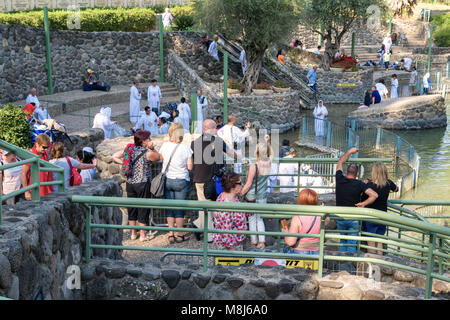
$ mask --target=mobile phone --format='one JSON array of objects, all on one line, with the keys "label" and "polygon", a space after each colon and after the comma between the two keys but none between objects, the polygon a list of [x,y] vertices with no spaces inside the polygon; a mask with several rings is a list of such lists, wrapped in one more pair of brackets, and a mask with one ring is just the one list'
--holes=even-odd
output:
[{"label": "mobile phone", "polygon": [[288,220],[283,219],[279,222],[281,222],[282,229],[288,228],[287,221]]}]

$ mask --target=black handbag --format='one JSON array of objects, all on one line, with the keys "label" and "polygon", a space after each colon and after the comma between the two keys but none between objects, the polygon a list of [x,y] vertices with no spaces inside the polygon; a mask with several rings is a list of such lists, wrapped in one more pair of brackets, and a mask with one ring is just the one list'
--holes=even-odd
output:
[{"label": "black handbag", "polygon": [[163,170],[156,176],[152,179],[151,184],[150,190],[151,192],[156,198],[164,196],[165,190],[166,174],[173,156],[180,144],[179,142],[175,148],[172,153],[170,157],[167,165],[164,171]]}]

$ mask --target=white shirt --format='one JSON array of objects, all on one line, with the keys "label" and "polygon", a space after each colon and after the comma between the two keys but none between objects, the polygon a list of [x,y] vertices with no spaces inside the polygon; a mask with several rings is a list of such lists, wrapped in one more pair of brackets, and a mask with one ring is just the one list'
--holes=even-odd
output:
[{"label": "white shirt", "polygon": [[[6,195],[10,193],[19,189],[20,189],[21,185],[21,178],[22,166],[17,166],[19,167],[14,167],[3,171],[2,190],[4,195]],[[0,165],[3,165],[10,164],[5,161],[0,161]]]},{"label": "white shirt", "polygon": [[39,121],[42,121],[46,119],[51,119],[51,117],[48,113],[47,109],[46,108],[42,109],[41,107],[35,109],[34,114],[36,114]]},{"label": "white shirt", "polygon": [[240,54],[240,58],[239,59],[241,63],[242,64],[246,65],[247,63],[246,58],[246,54],[245,50],[242,50]]},{"label": "white shirt", "polygon": [[389,93],[389,92],[387,88],[384,84],[380,83],[376,83],[375,86],[377,90],[380,94],[382,101]]},{"label": "white shirt", "polygon": [[144,130],[151,132],[151,134],[157,134],[158,132],[158,119],[157,115],[153,112],[151,112],[148,116],[145,112],[139,119],[134,128],[134,130],[137,130],[142,128],[142,124],[144,126]]},{"label": "white shirt", "polygon": [[159,151],[159,152],[164,158],[162,171],[164,171],[174,150],[177,145],[179,146],[173,155],[170,165],[166,174],[166,177],[170,179],[183,179],[189,181],[189,173],[187,167],[187,160],[192,156],[193,152],[190,147],[182,143],[176,144],[170,141],[164,143]]},{"label": "white shirt", "polygon": [[30,94],[29,94],[26,99],[26,104],[28,104],[32,102],[34,102],[36,107],[36,108],[40,106],[40,103],[38,99],[37,95],[33,96]]},{"label": "white shirt", "polygon": [[214,57],[218,57],[218,46],[217,42],[213,41],[210,45],[208,51],[209,54]]},{"label": "white shirt", "polygon": [[[189,105],[186,103],[182,103],[178,105],[177,108],[179,112],[179,117],[181,118],[185,118],[190,119],[191,117],[191,111]],[[205,99],[206,101],[206,98]]]},{"label": "white shirt", "polygon": [[416,85],[417,79],[417,71],[415,70],[411,72],[409,83],[411,85]]},{"label": "white shirt", "polygon": [[165,12],[162,16],[163,26],[166,27],[170,26],[173,19],[173,15],[169,12]]},{"label": "white shirt", "polygon": [[399,86],[398,79],[391,78],[391,86],[397,88]]},{"label": "white shirt", "polygon": [[314,52],[315,54],[320,55],[321,54],[319,49],[316,49]]},{"label": "white shirt", "polygon": [[404,58],[404,67],[408,70],[412,69],[411,68],[412,62],[413,62],[411,58]]},{"label": "white shirt", "polygon": [[[70,177],[70,167],[65,157],[62,158],[49,160],[51,161],[49,162],[60,167],[64,168],[65,181],[65,185],[66,189],[69,187]],[[80,163],[80,162],[70,157],[69,158],[70,160],[73,168],[79,167]],[[54,181],[58,180],[57,175],[57,173],[53,173],[53,179]],[[58,187],[56,184],[54,187],[56,191],[57,193]]]},{"label": "white shirt", "polygon": [[236,143],[240,144],[250,135],[249,130],[242,131],[240,128],[226,124],[217,132],[217,135],[225,141],[229,147],[234,149],[232,144]]}]

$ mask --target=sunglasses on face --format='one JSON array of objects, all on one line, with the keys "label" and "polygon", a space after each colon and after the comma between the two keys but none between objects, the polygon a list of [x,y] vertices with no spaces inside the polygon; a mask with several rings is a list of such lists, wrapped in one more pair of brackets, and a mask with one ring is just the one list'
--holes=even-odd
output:
[{"label": "sunglasses on face", "polygon": [[234,184],[236,185],[242,185],[242,183],[241,182],[237,182],[237,183]]},{"label": "sunglasses on face", "polygon": [[49,148],[49,146],[48,146],[40,146],[45,150]]}]

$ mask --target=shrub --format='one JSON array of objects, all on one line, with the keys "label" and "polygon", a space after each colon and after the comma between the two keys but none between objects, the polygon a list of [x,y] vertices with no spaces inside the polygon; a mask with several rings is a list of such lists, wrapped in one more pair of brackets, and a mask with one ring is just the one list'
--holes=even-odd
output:
[{"label": "shrub", "polygon": [[[96,31],[106,31],[143,32],[152,29],[155,25],[155,13],[152,9],[142,8],[133,8],[129,9],[121,8],[97,8],[93,9],[84,9],[80,11],[80,30],[89,32]],[[44,24],[43,19],[43,12],[41,11],[16,12],[12,13],[0,13],[0,24],[14,24],[32,27],[38,27],[43,28]],[[49,19],[50,28],[60,30],[68,30],[67,21],[70,14],[65,10],[50,10],[48,15]]]},{"label": "shrub", "polygon": [[265,82],[260,82],[262,83],[258,83],[253,85],[253,89],[271,90],[269,89],[271,89],[271,85]]},{"label": "shrub", "polygon": [[440,47],[449,47],[450,45],[450,13],[448,13],[444,15],[440,15],[433,17],[432,24],[433,25],[435,29],[433,33],[433,37],[436,44]]},{"label": "shrub", "polygon": [[174,18],[175,19],[180,16],[193,16],[194,12],[194,7],[191,5],[185,5],[183,6],[178,6],[171,8],[170,9]]},{"label": "shrub", "polygon": [[227,82],[227,85],[229,89],[236,89],[242,91],[243,89],[243,87],[241,83],[237,80],[233,79],[229,79]]},{"label": "shrub", "polygon": [[341,56],[333,60],[333,62],[330,67],[345,68],[346,70],[351,69],[357,67],[357,63],[356,59],[351,56],[341,55]]},{"label": "shrub", "polygon": [[279,88],[288,88],[291,86],[288,83],[282,80],[278,80],[273,83],[273,85],[274,87]]},{"label": "shrub", "polygon": [[195,24],[194,19],[192,16],[186,15],[181,15],[174,18],[172,29],[178,31],[192,30],[192,28],[194,25]]},{"label": "shrub", "polygon": [[25,112],[21,110],[21,106],[16,106],[12,104],[8,104],[0,109],[0,139],[15,145],[19,147],[24,149],[28,149],[32,146],[31,137],[31,132],[30,127],[26,120],[26,116]]}]

